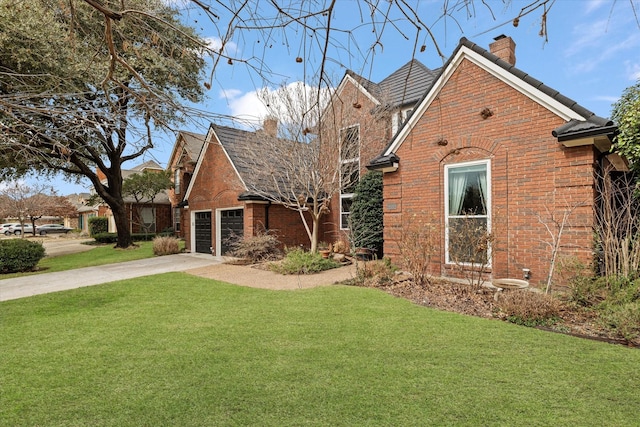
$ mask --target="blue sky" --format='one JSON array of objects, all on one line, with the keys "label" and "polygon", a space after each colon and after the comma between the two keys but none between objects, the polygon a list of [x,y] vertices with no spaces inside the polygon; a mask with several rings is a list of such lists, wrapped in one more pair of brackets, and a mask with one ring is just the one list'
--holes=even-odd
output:
[{"label": "blue sky", "polygon": [[[601,116],[609,117],[612,104],[618,99],[624,89],[640,79],[640,26],[633,10],[640,14],[640,0],[554,0],[547,16],[548,41],[539,36],[542,10],[535,11],[521,19],[517,28],[512,25],[511,19],[532,0],[514,0],[506,4],[499,0],[486,0],[492,9],[495,20],[479,0],[475,0],[475,8],[467,20],[465,9],[457,12],[457,23],[452,19],[436,19],[445,0],[428,0],[415,3],[424,22],[430,25],[443,54],[448,57],[456,47],[461,35],[485,48],[501,33],[512,37],[516,43],[517,67]],[[256,96],[256,90],[263,86],[261,79],[241,64],[229,65],[225,63],[217,69],[206,101],[197,107],[218,115],[239,117],[259,122],[265,113]],[[330,70],[337,83],[344,74],[346,66],[373,81],[378,82],[411,59],[414,46],[413,33],[406,41],[395,31],[386,29],[382,48],[378,47],[372,60],[365,62],[363,57],[371,57],[371,30],[364,27],[354,33],[354,38],[359,41],[361,55],[349,55],[346,50],[333,52],[331,57],[343,63],[331,62]],[[275,34],[270,42],[274,45],[264,56],[265,62],[274,72],[272,89],[279,83],[292,83],[302,79],[307,74],[313,74],[317,54],[305,52],[295,33],[285,35]],[[263,55],[262,46],[249,36],[240,37],[226,47],[243,59]],[[339,0],[335,18],[337,24],[346,27],[359,23],[358,3],[353,0]],[[174,135],[159,140],[151,155],[140,161],[154,159],[164,167],[173,147]],[[426,52],[416,52],[415,57],[428,67],[434,69],[442,66],[444,60],[437,55],[433,45],[427,43]],[[60,180],[57,187],[61,195],[87,190],[87,186],[67,184]],[[219,34],[213,25],[199,29],[201,34],[211,40],[212,46],[219,44]],[[185,22],[207,22],[193,10],[185,12]],[[187,130],[206,133],[206,125],[186,125]],[[299,55],[306,59],[302,65],[294,60]]]}]

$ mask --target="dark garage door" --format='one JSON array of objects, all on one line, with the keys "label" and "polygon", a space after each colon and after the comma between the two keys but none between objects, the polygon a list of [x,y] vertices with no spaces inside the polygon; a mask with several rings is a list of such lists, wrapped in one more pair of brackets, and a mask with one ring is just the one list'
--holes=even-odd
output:
[{"label": "dark garage door", "polygon": [[223,255],[230,251],[230,245],[234,239],[244,237],[243,226],[243,209],[237,209],[235,210],[227,210],[221,211],[221,253]]},{"label": "dark garage door", "polygon": [[212,241],[212,231],[211,212],[195,212],[195,251],[199,253],[211,253]]}]

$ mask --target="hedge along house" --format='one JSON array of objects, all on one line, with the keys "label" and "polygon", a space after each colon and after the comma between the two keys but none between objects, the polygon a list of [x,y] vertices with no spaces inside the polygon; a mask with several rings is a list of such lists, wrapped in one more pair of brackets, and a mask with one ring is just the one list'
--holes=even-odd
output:
[{"label": "hedge along house", "polygon": [[193,173],[181,203],[182,207],[183,229],[187,250],[193,252],[210,253],[216,256],[226,255],[229,251],[233,239],[254,236],[267,230],[274,233],[284,246],[296,246],[309,244],[307,236],[298,213],[279,204],[274,203],[252,190],[269,184],[263,179],[264,171],[259,170],[253,158],[268,159],[270,163],[277,164],[278,160],[265,142],[276,140],[277,122],[266,119],[264,129],[253,132],[211,124],[196,162]]},{"label": "hedge along house", "polygon": [[324,220],[324,231],[323,240],[330,241],[343,239],[349,231],[349,221],[353,192],[361,174],[366,173],[366,165],[379,154],[409,115],[439,71],[432,71],[415,59],[406,63],[376,84],[348,69],[323,113],[319,133],[324,136],[322,144],[339,147],[338,153],[328,149],[324,151],[336,157],[343,180],[338,196],[331,199],[330,211]]},{"label": "hedge along house", "polygon": [[[587,264],[593,260],[593,238],[595,186],[599,168],[608,161],[625,167],[617,156],[608,154],[616,127],[612,122],[598,116],[523,72],[515,68],[515,42],[501,35],[490,47],[490,52],[463,38],[415,108],[411,116],[380,155],[371,161],[368,168],[384,172],[384,253],[399,262],[403,235],[409,231],[410,223],[431,224],[437,238],[432,241],[430,268],[431,274],[452,277],[464,276],[470,269],[470,252],[483,251],[487,262],[486,279],[527,277],[533,284],[547,281],[551,257],[549,228],[555,233],[554,219],[566,218],[564,231],[559,244],[560,256],[574,256]],[[466,221],[492,237],[487,246],[472,248],[460,243],[461,231],[459,225]]]}]

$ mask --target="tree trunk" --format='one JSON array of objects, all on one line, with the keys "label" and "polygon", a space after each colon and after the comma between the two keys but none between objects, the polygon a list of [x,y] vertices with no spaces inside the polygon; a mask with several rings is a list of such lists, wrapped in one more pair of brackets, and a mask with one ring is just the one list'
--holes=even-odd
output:
[{"label": "tree trunk", "polygon": [[127,217],[125,205],[123,200],[121,204],[109,205],[112,211],[113,216],[116,227],[117,235],[117,239],[116,248],[127,248],[133,245],[133,240],[129,228],[129,222]]}]

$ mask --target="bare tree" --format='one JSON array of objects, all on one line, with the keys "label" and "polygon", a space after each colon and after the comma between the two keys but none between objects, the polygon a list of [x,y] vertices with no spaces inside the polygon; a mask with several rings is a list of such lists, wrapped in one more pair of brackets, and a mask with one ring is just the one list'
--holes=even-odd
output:
[{"label": "bare tree", "polygon": [[280,125],[277,136],[262,133],[255,145],[256,149],[253,155],[244,157],[245,166],[255,172],[254,178],[246,183],[249,190],[265,199],[299,212],[310,242],[311,251],[317,251],[321,218],[328,213],[332,199],[341,192],[352,193],[359,179],[362,166],[360,162],[360,127],[373,126],[387,114],[384,108],[364,112],[358,118],[358,126],[344,127],[345,123],[352,123],[337,102],[334,95],[326,91],[316,91],[302,84],[292,87],[281,87],[278,91],[263,93],[263,101],[271,115]]},{"label": "bare tree", "polygon": [[580,207],[587,206],[585,201],[571,202],[565,199],[561,208],[551,209],[548,205],[544,204],[544,212],[534,212],[534,214],[540,224],[542,224],[548,235],[548,239],[539,239],[550,248],[549,263],[549,267],[545,292],[547,295],[551,290],[555,269],[561,249],[561,244],[563,235],[566,229],[571,226],[570,219],[571,215]]},{"label": "bare tree", "polygon": [[614,172],[606,168],[597,179],[597,201],[595,227],[600,263],[600,273],[606,276],[617,276],[630,277],[636,275],[640,272],[640,208],[637,176],[628,172]]}]

